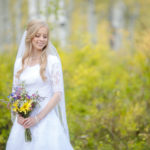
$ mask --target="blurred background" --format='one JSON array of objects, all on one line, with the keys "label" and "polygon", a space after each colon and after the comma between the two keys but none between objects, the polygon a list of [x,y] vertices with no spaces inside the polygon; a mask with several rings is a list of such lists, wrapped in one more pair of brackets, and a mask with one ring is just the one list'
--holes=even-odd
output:
[{"label": "blurred background", "polygon": [[[28,21],[34,18],[40,18],[44,19],[48,22],[50,30],[50,38],[52,42],[56,47],[61,59],[63,69],[66,101],[67,117],[70,134],[71,142],[75,150],[150,150],[150,60],[150,15],[149,11],[150,7],[150,0],[58,0],[0,0],[0,90],[0,99],[6,99],[12,88],[13,67],[18,46],[21,37],[27,25]],[[5,103],[0,102],[0,150],[4,150],[12,124],[10,118],[10,111]]]}]

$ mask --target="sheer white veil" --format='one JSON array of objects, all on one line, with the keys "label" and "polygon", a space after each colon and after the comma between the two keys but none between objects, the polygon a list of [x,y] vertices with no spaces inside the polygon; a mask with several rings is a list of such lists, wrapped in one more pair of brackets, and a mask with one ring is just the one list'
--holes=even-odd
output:
[{"label": "sheer white veil", "polygon": [[[58,53],[57,52],[57,51],[53,44],[49,41],[48,45],[47,52],[48,55],[52,55],[57,57],[60,63],[61,67],[60,66],[61,77],[62,79],[61,80],[63,81],[61,87],[62,85],[61,89],[63,89],[63,90],[62,94],[61,99],[54,109],[55,109],[56,113],[57,113],[58,117],[59,118],[65,133],[69,140],[70,140],[68,127],[67,122],[66,114],[65,101],[64,84],[63,76],[62,67],[61,61]],[[14,76],[13,80],[15,78],[15,74],[17,71],[15,66],[17,61],[17,59],[19,59],[23,57],[25,50],[25,40],[27,32],[28,31],[24,31],[23,35],[21,39],[16,57],[15,63],[14,66]],[[11,110],[11,119],[13,123],[15,117],[13,113],[12,112]],[[14,81],[13,82],[14,84]]]}]

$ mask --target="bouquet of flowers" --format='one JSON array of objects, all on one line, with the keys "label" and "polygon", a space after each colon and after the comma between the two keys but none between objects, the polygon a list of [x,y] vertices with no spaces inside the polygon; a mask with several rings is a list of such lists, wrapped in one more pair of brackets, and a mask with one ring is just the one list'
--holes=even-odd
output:
[{"label": "bouquet of flowers", "polygon": [[[13,89],[13,91],[8,97],[10,101],[10,103],[9,101],[11,107],[12,107],[13,112],[18,114],[25,118],[29,117],[31,112],[32,112],[34,108],[38,105],[39,105],[40,107],[39,102],[45,98],[43,97],[39,97],[41,96],[37,93],[39,92],[34,93],[31,95],[29,95],[25,88],[25,84],[23,83],[21,83],[21,84]],[[31,132],[29,128],[26,128],[25,131],[25,140],[26,142],[30,142],[32,139]]]}]

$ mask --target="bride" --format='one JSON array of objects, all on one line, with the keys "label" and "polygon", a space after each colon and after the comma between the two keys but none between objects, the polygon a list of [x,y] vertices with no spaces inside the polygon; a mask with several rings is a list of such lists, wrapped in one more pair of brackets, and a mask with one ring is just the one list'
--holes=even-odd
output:
[{"label": "bride", "polygon": [[[17,86],[20,82],[25,82],[27,90],[29,94],[36,93],[34,92],[38,91],[39,95],[46,98],[40,103],[40,107],[34,109],[31,114],[29,118],[24,118],[17,114],[11,111],[11,116],[13,123],[6,146],[6,150],[74,150],[70,142],[69,133],[66,117],[64,88],[62,68],[60,59],[58,54],[55,48],[49,40],[49,30],[48,26],[44,21],[38,20],[33,20],[29,22],[26,30],[23,35],[14,66],[14,70],[13,87]],[[32,136],[32,142],[25,142],[24,132],[26,128],[30,128]]]}]

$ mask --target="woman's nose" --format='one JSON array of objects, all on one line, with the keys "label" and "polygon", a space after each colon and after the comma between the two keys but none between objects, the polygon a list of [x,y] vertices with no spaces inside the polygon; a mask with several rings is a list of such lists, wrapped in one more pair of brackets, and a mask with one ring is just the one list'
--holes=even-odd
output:
[{"label": "woman's nose", "polygon": [[44,40],[44,39],[41,35],[40,40]]}]

